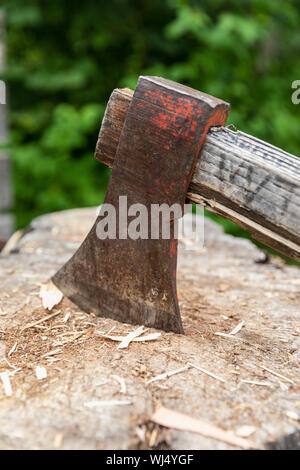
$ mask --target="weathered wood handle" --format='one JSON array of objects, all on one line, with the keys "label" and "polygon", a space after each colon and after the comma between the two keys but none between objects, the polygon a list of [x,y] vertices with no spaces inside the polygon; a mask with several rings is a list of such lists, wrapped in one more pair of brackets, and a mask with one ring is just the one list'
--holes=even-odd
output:
[{"label": "weathered wood handle", "polygon": [[[191,201],[202,204],[208,210],[236,223],[251,233],[254,238],[288,256],[300,262],[300,162],[299,158],[258,139],[239,131],[235,132],[226,128],[211,128],[207,136],[195,169],[193,177],[189,187],[188,196]],[[130,104],[133,93],[131,89],[115,89],[110,97],[99,134],[95,155],[98,160],[111,168],[119,141],[123,126]]]}]

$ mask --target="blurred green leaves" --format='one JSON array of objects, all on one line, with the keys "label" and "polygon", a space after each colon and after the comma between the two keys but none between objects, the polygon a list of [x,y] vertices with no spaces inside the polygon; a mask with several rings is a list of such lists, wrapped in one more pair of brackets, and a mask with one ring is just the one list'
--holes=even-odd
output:
[{"label": "blurred green leaves", "polygon": [[192,8],[186,4],[177,7],[176,19],[166,26],[165,32],[168,39],[177,39],[187,34],[191,34],[197,38],[202,39],[203,31],[210,25],[209,17],[204,11],[199,8]]},{"label": "blurred green leaves", "polygon": [[77,109],[69,104],[59,104],[54,108],[48,123],[41,134],[39,140],[11,144],[11,149],[14,159],[16,186],[18,191],[17,195],[19,224],[24,225],[34,216],[49,211],[61,210],[72,207],[77,207],[98,204],[103,200],[108,174],[107,170],[103,171],[93,158],[93,152],[83,151],[89,144],[89,137],[94,129],[99,127],[103,110],[102,105],[90,103]]},{"label": "blurred green leaves", "polygon": [[[191,86],[229,101],[232,107],[228,123],[232,122],[239,128],[295,154],[300,155],[299,107],[291,103],[291,83],[300,77],[300,0],[288,0],[283,3],[272,0],[155,0],[146,3],[135,0],[72,1],[24,0],[5,0],[7,30],[8,68],[4,78],[8,83],[10,103],[11,151],[15,168],[16,198],[16,211],[19,226],[25,225],[37,214],[71,207],[98,204],[102,201],[109,173],[92,157],[106,103],[113,88],[122,86],[135,87],[138,76],[143,74],[160,75]],[[225,229],[240,235],[241,230],[224,220]]]},{"label": "blurred green leaves", "polygon": [[100,117],[103,113],[103,109],[101,105],[93,104],[88,104],[77,110],[70,104],[58,104],[53,113],[53,117],[52,121],[46,129],[41,140],[41,144],[43,149],[56,153],[60,152],[69,154],[76,149],[79,149],[87,145],[87,141],[86,137],[100,121]]}]

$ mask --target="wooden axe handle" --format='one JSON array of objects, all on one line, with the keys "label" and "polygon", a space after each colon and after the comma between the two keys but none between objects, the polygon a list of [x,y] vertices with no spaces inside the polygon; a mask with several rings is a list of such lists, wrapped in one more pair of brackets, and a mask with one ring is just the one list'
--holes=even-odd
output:
[{"label": "wooden axe handle", "polygon": [[[299,158],[256,138],[239,131],[235,132],[227,128],[211,128],[207,136],[195,169],[188,193],[190,201],[201,204],[208,210],[234,222],[251,233],[254,238],[274,249],[300,262],[300,162]],[[111,168],[113,163],[119,140],[133,94],[131,89],[115,89],[110,97],[99,134],[95,155],[98,160]]]}]

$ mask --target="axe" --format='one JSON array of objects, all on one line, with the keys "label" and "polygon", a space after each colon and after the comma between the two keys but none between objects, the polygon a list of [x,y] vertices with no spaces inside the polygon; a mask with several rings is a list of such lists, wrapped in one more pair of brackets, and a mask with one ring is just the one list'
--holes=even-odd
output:
[{"label": "axe", "polygon": [[[298,158],[246,134],[224,128],[229,111],[229,104],[221,100],[201,92],[162,78],[140,76],[134,93],[130,89],[114,90],[109,100],[100,131],[95,154],[96,158],[112,169],[104,204],[114,207],[116,219],[116,237],[99,238],[98,227],[104,216],[101,212],[87,237],[74,255],[53,277],[53,281],[61,291],[83,310],[126,323],[140,324],[177,333],[183,333],[176,291],[177,237],[175,236],[176,216],[169,220],[169,238],[163,237],[161,226],[156,238],[131,238],[120,230],[123,215],[119,203],[121,198],[126,196],[127,205],[132,207],[137,205],[145,207],[151,212],[151,207],[164,204],[183,207],[186,200],[202,204],[211,211],[237,223],[248,230],[257,239],[296,260],[300,260],[300,231],[299,224],[300,190],[300,166]],[[149,228],[152,222],[149,217]]]}]

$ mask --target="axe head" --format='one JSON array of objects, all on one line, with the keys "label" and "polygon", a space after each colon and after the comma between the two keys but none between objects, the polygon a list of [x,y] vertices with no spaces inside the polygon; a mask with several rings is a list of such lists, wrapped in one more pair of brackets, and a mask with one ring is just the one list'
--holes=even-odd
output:
[{"label": "axe head", "polygon": [[[83,310],[126,323],[139,324],[183,334],[176,290],[177,240],[174,234],[175,217],[169,221],[169,235],[166,239],[161,226],[153,233],[152,207],[167,204],[170,208],[174,203],[183,207],[193,171],[209,126],[224,125],[229,111],[229,105],[221,100],[179,84],[158,77],[140,77],[125,118],[122,132],[116,145],[116,154],[110,156],[109,161],[113,161],[111,178],[103,206],[93,227],[76,253],[53,277],[53,281],[61,291]],[[142,220],[148,229],[139,238],[130,236],[129,221],[124,224],[124,218],[142,213],[146,209]],[[112,231],[105,238],[102,228],[111,222]],[[110,101],[105,114],[114,113]],[[112,139],[116,136],[111,127]],[[116,119],[120,118],[116,112]]]}]

